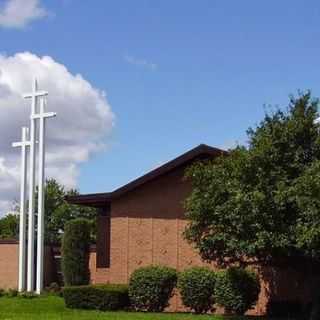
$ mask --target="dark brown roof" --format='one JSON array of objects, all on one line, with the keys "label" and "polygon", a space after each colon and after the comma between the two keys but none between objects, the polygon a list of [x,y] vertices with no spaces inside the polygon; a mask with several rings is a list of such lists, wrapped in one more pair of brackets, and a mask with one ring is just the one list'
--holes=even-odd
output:
[{"label": "dark brown roof", "polygon": [[176,158],[140,177],[117,189],[111,192],[102,193],[86,194],[75,196],[65,198],[69,203],[82,205],[99,207],[99,206],[110,203],[112,199],[118,198],[120,196],[160,176],[165,174],[174,169],[180,166],[185,165],[197,158],[206,157],[212,157],[222,155],[228,153],[226,151],[203,144],[200,145]]}]

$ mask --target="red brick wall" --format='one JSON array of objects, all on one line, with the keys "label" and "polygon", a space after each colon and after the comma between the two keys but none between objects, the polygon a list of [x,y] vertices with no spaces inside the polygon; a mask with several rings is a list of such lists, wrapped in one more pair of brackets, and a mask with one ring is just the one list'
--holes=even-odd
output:
[{"label": "red brick wall", "polygon": [[[111,211],[110,268],[96,268],[95,254],[91,255],[90,263],[92,283],[127,283],[131,273],[138,267],[159,264],[175,267],[179,271],[192,266],[207,265],[201,261],[197,252],[183,239],[183,232],[187,223],[184,217],[183,201],[190,192],[190,185],[183,178],[184,168],[180,168],[164,176],[158,178],[120,197],[111,203]],[[270,294],[270,284],[274,283],[275,278],[270,270],[264,274],[268,274],[268,281],[261,280],[262,288],[257,306],[254,310],[250,311],[251,314],[261,314],[265,313],[267,301]],[[304,292],[295,281],[288,280],[289,272],[285,271],[275,277],[287,279],[286,285],[283,289],[278,288],[275,297],[294,298],[298,295],[303,296]],[[170,310],[179,311],[185,310],[177,294],[171,300]],[[291,273],[292,279],[296,279],[296,275]],[[217,268],[212,263],[211,268]]]},{"label": "red brick wall", "polygon": [[0,242],[0,288],[2,289],[17,288],[18,284],[18,243],[10,243]]},{"label": "red brick wall", "polygon": [[[19,246],[18,241],[7,240],[0,240],[0,289],[10,289],[8,288],[16,289],[18,286],[18,267],[19,263],[18,258]],[[44,269],[45,267],[44,278],[45,286],[48,286],[50,283],[58,281],[57,276],[57,271],[54,264],[53,253],[50,247],[45,247],[45,252]]]}]

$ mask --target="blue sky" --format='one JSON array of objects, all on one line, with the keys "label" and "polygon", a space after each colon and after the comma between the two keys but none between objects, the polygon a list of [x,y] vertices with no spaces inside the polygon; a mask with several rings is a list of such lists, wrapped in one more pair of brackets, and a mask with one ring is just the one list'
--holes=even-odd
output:
[{"label": "blue sky", "polygon": [[247,128],[256,124],[264,114],[264,105],[287,106],[289,93],[296,93],[298,89],[311,89],[315,97],[320,95],[319,65],[320,51],[320,2],[313,0],[307,1],[227,1],[204,0],[194,1],[167,0],[157,1],[106,1],[47,0],[41,2],[50,15],[31,23],[22,29],[0,28],[0,51],[12,55],[18,52],[28,51],[40,56],[47,55],[66,66],[73,75],[79,73],[95,87],[106,91],[108,101],[116,117],[114,130],[111,135],[105,138],[107,149],[94,155],[80,167],[79,188],[84,193],[109,191],[192,148],[201,143],[224,148],[231,146],[237,141],[245,143]]}]

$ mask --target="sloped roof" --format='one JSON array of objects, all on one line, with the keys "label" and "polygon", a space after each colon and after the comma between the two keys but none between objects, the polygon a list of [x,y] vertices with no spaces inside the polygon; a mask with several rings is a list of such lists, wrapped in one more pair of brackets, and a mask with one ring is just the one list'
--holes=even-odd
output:
[{"label": "sloped roof", "polygon": [[140,177],[117,189],[111,192],[98,193],[88,194],[84,194],[76,196],[67,197],[66,200],[70,203],[74,204],[99,207],[99,206],[110,203],[113,199],[117,198],[130,191],[148,182],[173,170],[183,165],[185,165],[195,159],[203,157],[213,157],[222,155],[227,153],[227,151],[213,147],[204,144],[200,144],[200,145],[190,150],[176,158],[155,169]]}]

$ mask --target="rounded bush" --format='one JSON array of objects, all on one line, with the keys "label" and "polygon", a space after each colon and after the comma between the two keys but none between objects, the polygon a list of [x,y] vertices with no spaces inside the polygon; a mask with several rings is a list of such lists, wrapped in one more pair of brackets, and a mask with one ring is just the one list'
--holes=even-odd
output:
[{"label": "rounded bush", "polygon": [[91,228],[90,223],[87,219],[77,218],[66,223],[62,243],[62,270],[65,286],[78,285],[88,285],[90,276],[89,269],[89,257],[90,235]]},{"label": "rounded bush", "polygon": [[134,309],[139,311],[160,312],[164,310],[168,305],[169,300],[172,295],[173,290],[177,282],[177,274],[175,269],[167,267],[157,266],[151,266],[147,267],[143,267],[136,270],[132,273],[129,283],[129,295],[131,304]]},{"label": "rounded bush", "polygon": [[218,304],[224,307],[227,312],[234,313],[238,315],[243,315],[246,311],[250,309],[256,304],[260,290],[260,283],[257,276],[254,272],[241,268],[233,267],[223,271],[217,273],[216,277],[215,292],[215,299]]},{"label": "rounded bush", "polygon": [[207,268],[203,267],[194,267],[184,271],[179,274],[178,281],[178,288],[184,305],[190,308],[196,312],[194,313],[204,313],[209,311],[213,309],[214,299],[215,273]]}]

